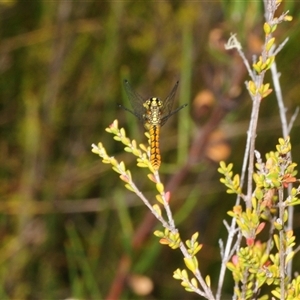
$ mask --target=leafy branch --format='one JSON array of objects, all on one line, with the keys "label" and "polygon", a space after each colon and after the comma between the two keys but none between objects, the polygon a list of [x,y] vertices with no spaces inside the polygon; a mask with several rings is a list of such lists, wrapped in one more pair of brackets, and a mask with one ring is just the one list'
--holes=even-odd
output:
[{"label": "leafy branch", "polygon": [[[155,187],[158,193],[156,196],[157,203],[152,205],[139,189],[134,182],[130,171],[126,169],[124,161],[119,162],[112,156],[108,155],[105,148],[102,143],[92,144],[92,152],[99,155],[102,159],[103,163],[112,165],[112,169],[119,174],[120,179],[125,183],[125,187],[139,197],[165,229],[164,231],[156,230],[153,234],[160,238],[159,242],[164,245],[168,245],[172,249],[180,249],[183,255],[185,264],[188,270],[192,271],[193,276],[190,280],[186,269],[177,269],[174,273],[174,278],[182,281],[181,284],[186,290],[194,292],[208,299],[215,299],[210,288],[210,277],[203,278],[198,267],[199,263],[196,254],[201,250],[202,246],[197,241],[199,235],[197,232],[193,234],[192,238],[184,243],[181,239],[178,229],[176,228],[172,212],[169,204],[171,196],[169,192],[165,192],[164,186],[160,179],[158,171],[153,168],[150,161],[150,148],[142,144],[137,145],[136,140],[130,140],[127,136],[124,128],[118,128],[118,121],[116,120],[105,130],[114,135],[114,139],[125,145],[124,150],[134,155],[137,160],[137,166],[141,168],[146,168],[151,172],[147,176],[150,181],[155,184]],[[160,205],[163,206],[166,217],[163,216],[163,212]],[[149,139],[149,133],[145,134]],[[201,289],[197,286],[200,285]]]},{"label": "leafy branch", "polygon": [[[291,21],[292,17],[286,12],[275,18],[275,13],[282,1],[269,0],[265,0],[265,21],[263,28],[265,34],[265,38],[261,54],[258,58],[254,58],[252,65],[248,61],[242,50],[242,46],[233,34],[225,46],[226,49],[236,49],[243,61],[251,80],[245,83],[252,101],[252,110],[247,139],[242,169],[241,176],[235,175],[233,178],[230,172],[233,165],[229,165],[229,170],[226,169],[224,164],[221,164],[219,171],[226,176],[221,180],[227,187],[231,193],[233,192],[237,194],[236,204],[230,215],[233,217],[230,226],[225,222],[229,234],[225,247],[222,241],[220,241],[221,249],[222,262],[219,279],[217,295],[217,299],[220,299],[227,265],[234,251],[240,251],[241,235],[245,236],[248,246],[253,246],[254,240],[256,236],[264,227],[264,223],[260,221],[256,214],[260,214],[262,208],[256,205],[253,196],[253,178],[256,177],[254,172],[255,158],[255,142],[257,134],[257,125],[261,101],[271,93],[270,83],[264,83],[265,74],[275,63],[275,57],[282,48],[282,44],[275,50],[275,38],[273,34],[276,30],[279,24],[284,21]],[[272,173],[269,173],[267,178],[272,184],[276,185],[276,180],[272,177]],[[242,192],[246,176],[247,172],[247,182],[246,187],[247,191],[244,195]],[[240,202],[241,197],[245,201],[246,209],[244,213]],[[233,245],[235,237],[237,237],[237,242]],[[237,281],[235,291],[237,292]],[[245,284],[243,289],[245,292]],[[273,192],[270,189],[269,193]],[[258,193],[257,189],[254,190]]]}]

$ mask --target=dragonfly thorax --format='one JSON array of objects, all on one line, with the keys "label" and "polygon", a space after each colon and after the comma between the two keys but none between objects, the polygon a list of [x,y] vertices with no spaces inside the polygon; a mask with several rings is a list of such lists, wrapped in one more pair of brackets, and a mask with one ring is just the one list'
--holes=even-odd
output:
[{"label": "dragonfly thorax", "polygon": [[144,124],[145,128],[149,130],[149,126],[154,125],[160,125],[161,121],[161,117],[163,105],[162,101],[158,98],[154,98],[154,97],[145,101],[143,105],[145,109],[146,110],[144,115],[143,115],[145,123]]}]

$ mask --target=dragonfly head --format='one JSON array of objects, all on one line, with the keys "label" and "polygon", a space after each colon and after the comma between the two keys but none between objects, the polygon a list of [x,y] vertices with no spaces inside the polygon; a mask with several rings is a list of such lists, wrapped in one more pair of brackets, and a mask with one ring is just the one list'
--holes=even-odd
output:
[{"label": "dragonfly head", "polygon": [[159,98],[153,97],[149,99],[144,102],[143,106],[148,110],[152,108],[158,108],[162,107],[163,103],[162,102]]}]

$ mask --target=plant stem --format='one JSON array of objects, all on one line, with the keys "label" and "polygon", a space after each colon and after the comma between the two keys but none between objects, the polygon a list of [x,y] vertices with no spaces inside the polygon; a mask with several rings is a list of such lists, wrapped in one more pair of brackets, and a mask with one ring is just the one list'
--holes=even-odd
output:
[{"label": "plant stem", "polygon": [[[280,243],[279,256],[280,264],[279,262],[280,274],[280,281],[281,299],[285,299],[285,235],[284,226],[281,231],[280,229],[279,235]],[[283,189],[282,188],[278,190],[279,204],[279,219],[281,223],[282,221],[282,226],[284,223],[284,211],[285,209],[283,201],[283,197],[284,197],[283,193]]]}]

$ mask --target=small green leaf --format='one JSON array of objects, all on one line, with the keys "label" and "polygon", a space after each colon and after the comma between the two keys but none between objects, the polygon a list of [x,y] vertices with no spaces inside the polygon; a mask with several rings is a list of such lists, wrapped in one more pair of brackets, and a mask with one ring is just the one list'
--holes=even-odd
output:
[{"label": "small green leaf", "polygon": [[184,268],[181,272],[182,278],[189,280],[188,279],[188,274],[186,270]]},{"label": "small green leaf", "polygon": [[180,269],[179,268],[177,269],[173,272],[173,278],[176,279],[180,280],[182,278]]},{"label": "small green leaf", "polygon": [[209,275],[208,274],[205,278],[205,281],[208,287],[211,287],[211,280]]},{"label": "small green leaf", "polygon": [[119,168],[123,171],[125,172],[126,168],[125,165],[123,161],[122,160],[119,164]]},{"label": "small green leaf", "polygon": [[294,256],[295,252],[293,251],[292,251],[289,253],[288,254],[286,257],[285,265],[286,267],[289,262]]},{"label": "small green leaf", "polygon": [[195,232],[192,236],[193,237],[191,238],[194,242],[195,241],[197,240],[199,236],[199,232]]},{"label": "small green leaf", "polygon": [[273,33],[277,28],[277,24],[274,24],[272,27],[271,32]]},{"label": "small green leaf", "polygon": [[196,288],[198,288],[198,283],[196,279],[197,278],[192,278],[191,280],[191,284]]},{"label": "small green leaf", "polygon": [[277,250],[280,250],[279,236],[276,234],[274,234],[273,237]]},{"label": "small green leaf", "polygon": [[119,176],[121,180],[128,183],[129,181],[129,180],[128,176],[127,176],[123,174],[122,174]]},{"label": "small green leaf", "polygon": [[293,19],[293,17],[289,15],[285,15],[284,17],[284,21],[292,21]]},{"label": "small green leaf", "polygon": [[204,244],[200,244],[194,249],[193,254],[194,255],[195,255],[202,249],[203,245]]},{"label": "small green leaf", "polygon": [[141,155],[141,151],[138,149],[134,148],[133,147],[132,152],[135,156],[140,157]]},{"label": "small green leaf", "polygon": [[277,290],[272,290],[271,292],[276,298],[281,299],[281,295],[279,291]]},{"label": "small green leaf", "polygon": [[267,23],[265,22],[263,26],[264,31],[266,35],[270,34],[272,30],[271,26]]},{"label": "small green leaf", "polygon": [[112,169],[117,173],[122,174],[122,173],[119,169],[118,167],[113,166]]},{"label": "small green leaf", "polygon": [[284,214],[283,219],[284,223],[286,223],[288,219],[288,210],[284,210]]},{"label": "small green leaf", "polygon": [[159,183],[156,184],[156,188],[160,194],[163,194],[164,192],[164,185],[163,184],[159,182]]},{"label": "small green leaf", "polygon": [[275,41],[275,37],[274,37],[270,39],[266,45],[266,50],[269,51],[273,45]]},{"label": "small green leaf", "polygon": [[118,136],[114,136],[113,139],[117,141],[121,141],[122,138]]},{"label": "small green leaf", "polygon": [[157,182],[155,176],[153,174],[149,174],[147,175],[150,180],[155,183]]},{"label": "small green leaf", "polygon": [[164,204],[164,201],[161,195],[156,195],[156,197],[157,201],[161,203],[162,204]]},{"label": "small green leaf", "polygon": [[162,215],[161,209],[160,209],[159,205],[155,204],[152,206],[155,212],[160,216]]},{"label": "small green leaf", "polygon": [[140,149],[144,151],[144,152],[148,152],[148,147],[143,144],[139,144]]},{"label": "small green leaf", "polygon": [[196,266],[195,266],[193,258],[184,257],[184,262],[187,268],[190,270],[191,270],[194,274],[196,270]]},{"label": "small green leaf", "polygon": [[130,185],[129,184],[125,184],[125,187],[129,190],[135,193],[135,192],[134,188]]},{"label": "small green leaf", "polygon": [[161,238],[165,236],[163,232],[158,230],[156,230],[156,232],[155,230],[153,234],[156,236]]}]

